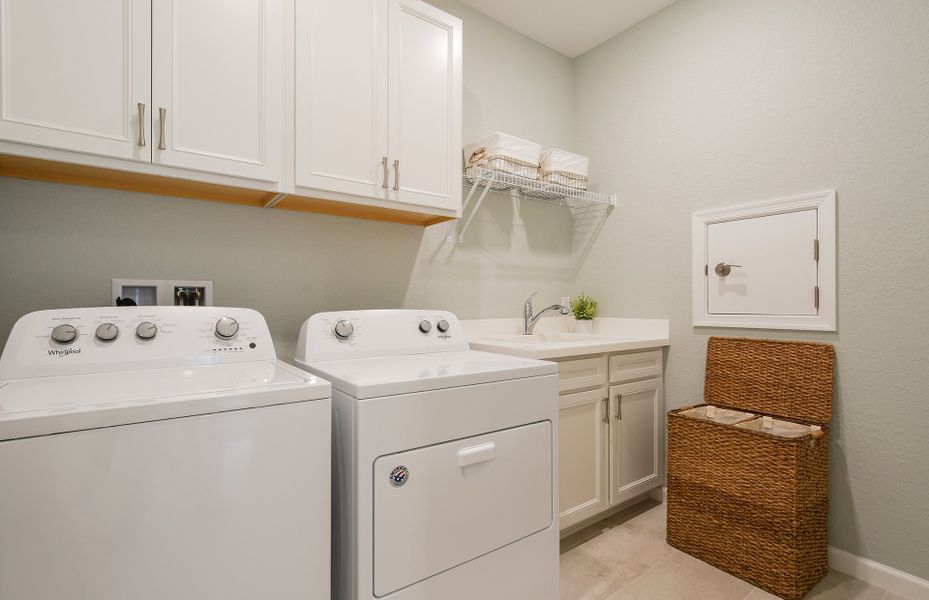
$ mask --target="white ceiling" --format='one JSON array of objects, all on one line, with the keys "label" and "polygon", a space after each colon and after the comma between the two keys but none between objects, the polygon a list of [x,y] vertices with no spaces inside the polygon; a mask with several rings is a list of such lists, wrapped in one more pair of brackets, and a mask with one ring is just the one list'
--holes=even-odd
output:
[{"label": "white ceiling", "polygon": [[580,55],[676,1],[672,0],[460,0],[464,3],[517,31],[572,58]]}]

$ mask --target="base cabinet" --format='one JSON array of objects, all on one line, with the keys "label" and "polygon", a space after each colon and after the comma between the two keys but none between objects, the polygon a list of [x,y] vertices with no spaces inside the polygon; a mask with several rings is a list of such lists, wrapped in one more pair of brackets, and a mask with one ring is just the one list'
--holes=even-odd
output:
[{"label": "base cabinet", "polygon": [[608,509],[610,505],[607,490],[608,470],[607,439],[609,434],[607,396],[607,389],[597,389],[561,396],[559,416],[559,515],[561,528],[571,526]]},{"label": "base cabinet", "polygon": [[661,429],[663,410],[661,378],[654,378],[610,387],[610,405],[612,409],[609,440],[610,484],[609,497],[610,505],[614,506],[653,488],[660,483]]},{"label": "base cabinet", "polygon": [[[661,349],[558,361],[561,384],[559,435],[559,506],[560,528],[564,530],[594,517],[662,484],[662,429],[664,406],[661,361]],[[625,364],[636,368],[619,368]]]}]

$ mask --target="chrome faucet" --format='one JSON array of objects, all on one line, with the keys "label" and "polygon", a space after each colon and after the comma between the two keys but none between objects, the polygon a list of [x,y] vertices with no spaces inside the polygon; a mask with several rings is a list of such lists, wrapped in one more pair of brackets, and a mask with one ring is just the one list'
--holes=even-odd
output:
[{"label": "chrome faucet", "polygon": [[559,310],[563,316],[569,314],[569,309],[561,305],[557,304],[548,307],[533,316],[533,311],[532,298],[539,292],[534,292],[526,299],[523,310],[523,335],[530,335],[533,326],[538,319],[545,313],[552,310]]}]

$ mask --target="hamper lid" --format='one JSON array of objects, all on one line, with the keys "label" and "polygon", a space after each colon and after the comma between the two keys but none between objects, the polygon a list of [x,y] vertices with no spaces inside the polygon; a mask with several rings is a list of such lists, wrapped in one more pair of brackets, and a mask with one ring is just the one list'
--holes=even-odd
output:
[{"label": "hamper lid", "polygon": [[710,337],[707,344],[704,402],[791,419],[823,424],[831,422],[834,361],[834,347],[829,344],[807,342],[719,337]]}]

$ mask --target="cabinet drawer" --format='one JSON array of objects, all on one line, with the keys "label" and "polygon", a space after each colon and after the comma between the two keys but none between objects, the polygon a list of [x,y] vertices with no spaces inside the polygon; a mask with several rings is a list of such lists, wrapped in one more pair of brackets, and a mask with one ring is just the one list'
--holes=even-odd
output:
[{"label": "cabinet drawer", "polygon": [[642,352],[634,352],[611,355],[609,359],[609,382],[618,383],[653,377],[660,377],[662,373],[662,353],[661,349]]},{"label": "cabinet drawer", "polygon": [[604,356],[595,358],[561,361],[559,363],[559,392],[563,394],[569,392],[594,387],[603,387],[607,381],[607,358]]}]

